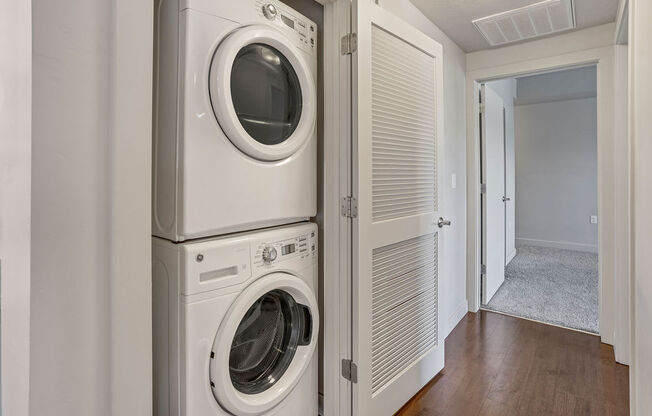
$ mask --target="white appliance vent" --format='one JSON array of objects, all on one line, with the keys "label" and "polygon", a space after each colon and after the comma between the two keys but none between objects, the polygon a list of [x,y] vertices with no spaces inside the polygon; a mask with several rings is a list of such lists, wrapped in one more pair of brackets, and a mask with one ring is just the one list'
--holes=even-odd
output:
[{"label": "white appliance vent", "polygon": [[531,5],[501,13],[473,20],[473,23],[491,46],[497,46],[564,31],[576,28],[573,0],[546,0]]}]

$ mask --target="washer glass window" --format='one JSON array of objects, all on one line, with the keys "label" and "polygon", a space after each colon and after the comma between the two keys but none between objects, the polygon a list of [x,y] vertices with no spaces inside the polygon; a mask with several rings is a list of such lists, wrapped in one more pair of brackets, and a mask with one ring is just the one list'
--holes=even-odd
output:
[{"label": "washer glass window", "polygon": [[255,394],[265,391],[281,378],[293,360],[298,345],[305,345],[305,341],[310,339],[310,331],[311,323],[309,313],[305,306],[297,304],[293,297],[285,291],[276,289],[269,292],[259,298],[248,310],[241,321],[232,341],[229,358],[229,368],[231,381],[238,391],[245,394]]},{"label": "washer glass window", "polygon": [[303,99],[299,80],[294,69],[286,57],[274,47],[260,43],[254,43],[244,46],[238,53],[233,63],[231,74],[231,89],[232,99],[236,114],[245,131],[256,141],[265,145],[275,145],[283,142],[290,137],[297,127],[301,117]]}]

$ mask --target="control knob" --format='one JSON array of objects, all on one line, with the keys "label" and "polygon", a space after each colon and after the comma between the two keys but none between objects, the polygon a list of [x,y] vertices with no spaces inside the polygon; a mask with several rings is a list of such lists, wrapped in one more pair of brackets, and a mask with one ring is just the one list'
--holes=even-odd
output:
[{"label": "control knob", "polygon": [[264,263],[269,264],[277,258],[277,250],[273,247],[268,247],[270,246],[263,248],[262,255],[262,259]]},{"label": "control knob", "polygon": [[265,17],[269,20],[273,20],[275,19],[277,15],[277,10],[276,8],[273,4],[269,3],[262,7],[262,10]]}]

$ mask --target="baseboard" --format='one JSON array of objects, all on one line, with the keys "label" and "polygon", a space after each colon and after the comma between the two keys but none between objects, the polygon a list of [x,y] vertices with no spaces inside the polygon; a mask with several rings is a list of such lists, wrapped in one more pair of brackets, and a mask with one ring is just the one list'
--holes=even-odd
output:
[{"label": "baseboard", "polygon": [[522,238],[517,238],[516,243],[517,247],[524,246],[533,246],[554,248],[578,251],[594,253],[598,253],[598,246],[586,244],[569,242],[563,242],[543,240]]},{"label": "baseboard", "polygon": [[506,265],[507,265],[513,260],[516,255],[517,251],[515,248],[513,251],[506,256]]},{"label": "baseboard", "polygon": [[464,317],[468,311],[468,301],[465,299],[459,303],[452,312],[449,316],[446,323],[446,331],[444,337],[445,339],[449,335],[456,326]]}]

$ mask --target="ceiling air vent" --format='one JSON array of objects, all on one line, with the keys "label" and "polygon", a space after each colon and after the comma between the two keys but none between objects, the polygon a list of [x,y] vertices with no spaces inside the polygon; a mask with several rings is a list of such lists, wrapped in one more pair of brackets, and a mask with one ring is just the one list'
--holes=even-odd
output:
[{"label": "ceiling air vent", "polygon": [[568,30],[576,27],[574,13],[573,0],[546,0],[528,6],[473,20],[474,24],[492,47]]}]

